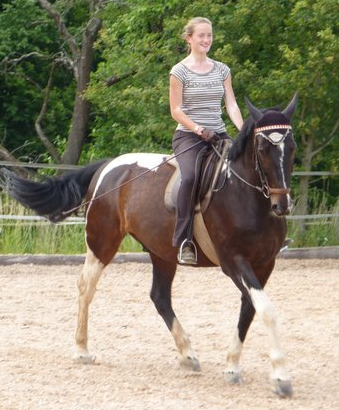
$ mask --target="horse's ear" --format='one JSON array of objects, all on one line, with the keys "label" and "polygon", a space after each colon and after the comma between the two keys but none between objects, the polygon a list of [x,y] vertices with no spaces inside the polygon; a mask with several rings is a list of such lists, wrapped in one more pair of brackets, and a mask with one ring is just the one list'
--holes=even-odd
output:
[{"label": "horse's ear", "polygon": [[294,96],[291,101],[285,109],[284,109],[282,113],[284,114],[286,118],[290,120],[295,110],[298,98],[298,92],[295,92]]},{"label": "horse's ear", "polygon": [[246,97],[245,96],[245,101],[249,109],[251,117],[256,124],[263,116],[262,112],[253,105],[250,100]]}]

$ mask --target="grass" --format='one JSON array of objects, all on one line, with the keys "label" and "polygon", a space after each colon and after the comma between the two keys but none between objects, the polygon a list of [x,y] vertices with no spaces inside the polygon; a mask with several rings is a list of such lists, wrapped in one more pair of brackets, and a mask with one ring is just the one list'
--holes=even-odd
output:
[{"label": "grass", "polygon": [[[84,223],[67,222],[63,224],[53,224],[45,220],[34,221],[12,220],[6,220],[0,219],[0,254],[22,254],[26,253],[31,254],[81,254],[86,252],[85,235],[85,228]],[[0,215],[36,216],[34,214],[4,195],[0,195]],[[130,236],[126,236],[121,244],[119,252],[138,252],[142,251],[142,247],[135,239]]]},{"label": "grass", "polygon": [[[294,240],[292,247],[308,247],[335,246],[339,244],[339,218],[337,217],[303,220],[288,220],[288,236]],[[327,208],[324,201],[312,213],[316,215],[333,214],[339,214],[339,200],[333,207]]]}]

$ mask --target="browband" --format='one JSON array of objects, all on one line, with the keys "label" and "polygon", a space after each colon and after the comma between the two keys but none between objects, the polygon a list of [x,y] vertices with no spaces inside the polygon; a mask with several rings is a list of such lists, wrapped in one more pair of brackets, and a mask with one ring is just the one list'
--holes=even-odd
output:
[{"label": "browband", "polygon": [[282,129],[292,129],[292,125],[282,124],[280,125],[275,125],[265,126],[257,128],[254,129],[255,134],[256,133],[269,130]]}]

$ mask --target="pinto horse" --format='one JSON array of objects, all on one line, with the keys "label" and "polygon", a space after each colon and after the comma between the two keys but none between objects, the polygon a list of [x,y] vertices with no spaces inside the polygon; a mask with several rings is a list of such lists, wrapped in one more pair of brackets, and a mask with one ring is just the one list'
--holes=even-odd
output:
[{"label": "pinto horse", "polygon": [[[168,164],[163,154],[126,154],[111,160],[90,164],[81,169],[40,182],[25,180],[6,170],[2,172],[2,185],[7,193],[29,208],[55,222],[63,219],[86,199],[86,235],[87,253],[83,269],[78,281],[79,297],[78,323],[75,337],[77,350],[76,360],[85,363],[91,363],[96,359],[88,350],[88,314],[98,281],[104,269],[115,255],[124,236],[129,233],[140,242],[149,254],[153,267],[153,280],[150,296],[155,306],[171,333],[180,354],[182,363],[194,370],[200,370],[200,364],[188,338],[173,310],[171,299],[171,287],[177,267],[177,248],[171,246],[176,214],[168,210],[164,203],[165,188],[173,172],[173,167]],[[263,289],[274,267],[276,257],[284,243],[286,232],[286,222],[285,217],[291,210],[290,182],[296,146],[290,121],[296,105],[297,94],[283,111],[277,109],[259,110],[250,101],[246,100],[251,115],[232,145],[220,176],[226,182],[220,190],[214,193],[209,205],[202,217],[215,249],[222,270],[234,283],[242,293],[240,313],[238,324],[227,354],[226,378],[232,383],[242,382],[242,374],[239,363],[244,340],[256,312],[267,329],[270,341],[270,358],[273,370],[271,377],[274,391],[281,396],[291,396],[292,388],[276,329],[276,315],[272,304]],[[215,266],[198,247],[198,267]]]}]

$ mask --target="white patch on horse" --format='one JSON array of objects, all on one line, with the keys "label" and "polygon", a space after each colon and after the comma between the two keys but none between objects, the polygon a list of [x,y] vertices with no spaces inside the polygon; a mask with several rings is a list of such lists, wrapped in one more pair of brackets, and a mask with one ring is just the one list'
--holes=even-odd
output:
[{"label": "white patch on horse", "polygon": [[[283,187],[286,188],[287,188],[284,171],[284,160],[285,156],[284,152],[284,144],[283,142],[278,145],[278,149],[281,150],[280,161],[279,159],[281,172],[283,183]],[[290,211],[291,209],[293,204],[292,201],[290,194],[287,194],[288,208]]]},{"label": "white patch on horse", "polygon": [[240,341],[239,336],[239,332],[237,328],[236,330],[230,345],[228,349],[227,358],[227,368],[225,372],[225,376],[227,374],[230,376],[228,377],[231,382],[234,380],[234,381],[240,377],[241,377],[241,370],[239,365],[239,361],[241,354],[243,346],[243,343]]},{"label": "white patch on horse", "polygon": [[79,300],[78,321],[76,335],[76,352],[73,358],[76,362],[85,363],[93,363],[95,360],[95,356],[89,353],[87,344],[88,336],[88,309],[93,299],[97,284],[104,269],[104,265],[94,254],[91,249],[87,245],[87,251],[85,263],[81,274],[78,280]]},{"label": "white patch on horse", "polygon": [[[126,165],[135,164],[143,168],[149,169],[151,171],[157,171],[158,167],[168,156],[161,154],[137,153],[128,153],[130,154],[125,154],[118,157],[109,162],[104,168],[101,173],[96,184],[93,194],[92,199],[95,198],[100,186],[107,175],[114,169],[120,166]],[[87,214],[91,204],[91,202],[88,207]]]},{"label": "white patch on horse", "polygon": [[271,302],[267,295],[263,290],[259,290],[252,288],[248,290],[253,304],[254,305],[256,312],[260,318],[265,324],[266,326],[270,327],[276,323],[276,315],[274,307]]},{"label": "white patch on horse", "polygon": [[279,161],[280,167],[283,183],[283,187],[285,188],[287,187],[285,178],[284,169],[284,143],[280,143],[278,146],[278,148],[281,152],[280,158]]},{"label": "white patch on horse", "polygon": [[285,356],[281,349],[276,327],[276,322],[277,322],[275,309],[267,294],[262,290],[247,287],[243,280],[243,283],[250,295],[252,302],[257,314],[269,331],[270,345],[271,345],[270,352],[270,358],[273,369],[271,377],[274,380],[282,380],[286,381],[289,380],[289,376],[285,366]]}]

